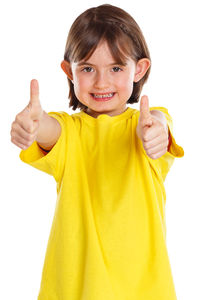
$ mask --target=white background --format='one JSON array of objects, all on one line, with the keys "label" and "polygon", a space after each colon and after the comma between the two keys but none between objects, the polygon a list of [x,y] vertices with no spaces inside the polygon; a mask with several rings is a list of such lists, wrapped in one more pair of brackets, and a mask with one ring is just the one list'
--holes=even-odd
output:
[{"label": "white background", "polygon": [[[23,300],[36,300],[38,295],[44,259],[56,202],[56,184],[52,177],[21,162],[19,158],[20,149],[10,142],[10,136],[11,124],[17,114],[28,104],[30,89],[30,80],[34,78],[38,79],[40,88],[40,100],[45,111],[66,111],[71,114],[75,112],[68,108],[68,86],[65,74],[59,66],[63,58],[68,31],[75,18],[87,8],[103,4],[105,2],[92,0],[78,1],[22,0],[12,1],[6,0],[0,8],[1,47],[0,66],[1,150],[1,159],[0,232],[1,241],[0,256],[0,298],[4,300],[18,299]],[[163,106],[167,108],[173,119],[174,125],[174,136],[178,144],[183,147],[186,156],[176,159],[165,181],[167,199],[166,209],[167,239],[168,251],[178,300],[200,300],[200,291],[198,287],[200,280],[200,244],[199,239],[200,224],[199,211],[200,207],[199,176],[199,134],[200,108],[199,83],[200,51],[199,34],[200,23],[198,1],[165,1],[125,0],[123,1],[111,1],[107,3],[121,7],[132,15],[143,31],[151,54],[152,62],[151,74],[142,94],[149,95],[150,106]],[[139,109],[139,104],[135,104],[131,106]]]}]

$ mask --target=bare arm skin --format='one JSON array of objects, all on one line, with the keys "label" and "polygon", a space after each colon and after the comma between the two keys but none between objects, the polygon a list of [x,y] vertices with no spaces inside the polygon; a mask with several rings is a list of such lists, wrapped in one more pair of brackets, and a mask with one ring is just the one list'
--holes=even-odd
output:
[{"label": "bare arm skin", "polygon": [[36,139],[37,143],[44,149],[49,150],[55,145],[57,141],[60,136],[61,132],[61,127],[58,121],[54,118],[50,116],[44,111],[43,112],[43,116],[40,122],[40,124],[38,132]]}]

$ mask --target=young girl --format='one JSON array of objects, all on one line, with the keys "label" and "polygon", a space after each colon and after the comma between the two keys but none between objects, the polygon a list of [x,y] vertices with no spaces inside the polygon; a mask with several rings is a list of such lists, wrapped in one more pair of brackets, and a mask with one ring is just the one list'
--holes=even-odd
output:
[{"label": "young girl", "polygon": [[164,181],[175,157],[182,157],[184,153],[183,149],[177,145],[172,132],[172,120],[165,107],[149,107],[148,96],[142,96],[140,103],[140,112],[126,104],[138,103],[142,88],[149,75],[151,62],[149,52],[141,30],[131,16],[120,8],[109,5],[102,5],[87,10],[77,18],[70,29],[61,66],[67,76],[69,86],[70,108],[82,110],[71,115],[65,112],[44,112],[39,101],[39,89],[37,80],[31,80],[31,92],[29,104],[16,118],[12,125],[11,135],[13,143],[23,149],[20,154],[21,160],[53,176],[57,183],[57,203],[47,248],[38,300],[175,300],[176,296],[166,244],[165,209],[166,198]]}]

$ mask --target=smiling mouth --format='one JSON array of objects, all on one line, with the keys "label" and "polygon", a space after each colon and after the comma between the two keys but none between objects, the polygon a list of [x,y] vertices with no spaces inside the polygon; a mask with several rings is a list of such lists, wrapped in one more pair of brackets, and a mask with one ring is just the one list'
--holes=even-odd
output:
[{"label": "smiling mouth", "polygon": [[105,101],[110,100],[114,97],[115,93],[98,94],[91,93],[91,95],[93,98],[94,99],[97,101]]}]

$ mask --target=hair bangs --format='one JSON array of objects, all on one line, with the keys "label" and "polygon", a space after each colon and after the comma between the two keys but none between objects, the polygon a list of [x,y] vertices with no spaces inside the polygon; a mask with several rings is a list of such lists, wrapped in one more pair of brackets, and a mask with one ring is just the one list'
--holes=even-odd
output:
[{"label": "hair bangs", "polygon": [[73,61],[76,62],[80,61],[84,59],[89,59],[96,49],[100,42],[103,38],[105,34],[106,28],[102,25],[98,23],[97,23],[93,25],[95,26],[88,26],[82,30],[82,34],[80,36],[80,32],[75,36],[74,37],[71,44],[71,49],[73,49],[69,58],[69,61]]},{"label": "hair bangs", "polygon": [[110,30],[106,32],[104,39],[108,44],[110,50],[113,57],[117,63],[122,64],[122,65],[126,63],[126,60],[130,57],[134,60],[136,60],[136,58],[132,50],[133,47],[131,45],[132,42],[130,38],[119,29],[115,27]]},{"label": "hair bangs", "polygon": [[130,37],[122,31],[120,27],[100,21],[96,21],[92,27],[90,25],[82,30],[82,35],[78,34],[74,35],[73,39],[71,40],[70,47],[72,49],[69,57],[65,57],[66,60],[71,61],[77,62],[83,60],[83,59],[88,60],[92,55],[100,43],[104,41],[108,43],[109,48],[114,59],[121,64],[124,64],[128,57],[132,56],[131,57],[136,60],[136,56],[131,51],[133,48],[131,44],[132,42]]}]

